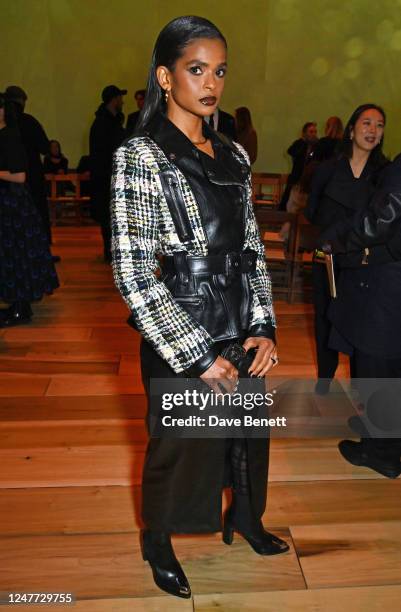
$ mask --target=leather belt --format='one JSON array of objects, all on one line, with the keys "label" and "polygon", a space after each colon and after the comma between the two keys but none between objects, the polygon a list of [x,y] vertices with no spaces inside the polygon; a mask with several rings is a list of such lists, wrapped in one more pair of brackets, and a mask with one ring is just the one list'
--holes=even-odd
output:
[{"label": "leather belt", "polygon": [[209,274],[218,274],[233,275],[252,272],[256,269],[257,252],[243,252],[241,253],[231,252],[221,255],[197,256],[187,256],[186,253],[180,252],[172,256],[165,256],[162,265],[163,272],[189,273],[194,275]]}]

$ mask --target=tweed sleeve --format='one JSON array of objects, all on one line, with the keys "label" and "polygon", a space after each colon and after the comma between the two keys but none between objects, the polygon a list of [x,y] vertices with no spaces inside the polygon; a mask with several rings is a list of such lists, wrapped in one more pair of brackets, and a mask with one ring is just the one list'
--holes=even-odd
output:
[{"label": "tweed sleeve", "polygon": [[160,251],[160,194],[157,184],[155,170],[146,163],[146,159],[131,146],[123,145],[114,154],[111,194],[112,252],[113,271],[115,282],[121,294],[131,311],[137,327],[143,336],[176,373],[186,370],[200,360],[212,347],[213,339],[174,299],[167,287],[156,276],[158,265],[156,254]]},{"label": "tweed sleeve", "polygon": [[[256,270],[249,274],[249,280],[252,299],[251,315],[248,329],[251,335],[257,335],[269,337],[275,340],[275,331],[276,323],[273,305],[271,278],[266,265],[265,258],[265,250],[264,245],[261,239],[253,208],[251,176],[250,173],[246,185],[246,200],[247,210],[244,249],[254,250],[257,254]],[[241,145],[235,142],[235,145],[249,165],[249,157]]]}]

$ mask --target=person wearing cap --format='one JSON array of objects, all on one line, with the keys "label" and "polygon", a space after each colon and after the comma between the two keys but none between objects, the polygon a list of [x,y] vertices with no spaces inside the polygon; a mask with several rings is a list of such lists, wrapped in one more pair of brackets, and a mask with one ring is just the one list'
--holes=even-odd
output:
[{"label": "person wearing cap", "polygon": [[91,181],[91,210],[93,218],[100,223],[104,246],[104,260],[110,264],[111,258],[110,198],[110,186],[112,170],[112,159],[114,151],[120,146],[126,135],[123,125],[124,116],[122,112],[123,102],[123,96],[127,93],[126,89],[121,89],[114,85],[109,85],[102,90],[102,101],[95,114],[95,119],[90,130],[89,146]]},{"label": "person wearing cap", "polygon": [[47,199],[45,178],[41,155],[46,155],[49,151],[49,140],[44,129],[38,120],[31,115],[25,112],[25,107],[28,97],[25,91],[20,87],[15,85],[11,85],[5,91],[6,99],[12,103],[15,112],[20,133],[27,159],[27,184],[31,193],[34,203],[40,214],[45,231],[48,237],[49,243],[51,243],[51,237],[50,220]]}]

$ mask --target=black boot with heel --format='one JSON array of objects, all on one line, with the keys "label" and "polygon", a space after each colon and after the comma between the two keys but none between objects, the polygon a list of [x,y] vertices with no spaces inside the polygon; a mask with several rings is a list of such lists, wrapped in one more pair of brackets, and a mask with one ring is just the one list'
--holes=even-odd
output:
[{"label": "black boot with heel", "polygon": [[175,555],[171,542],[170,534],[164,532],[147,530],[141,531],[141,542],[142,554],[144,561],[148,561],[152,569],[154,581],[159,588],[172,595],[184,598],[191,598],[191,590],[187,579]]},{"label": "black boot with heel", "polygon": [[262,555],[274,555],[283,553],[289,550],[289,546],[286,542],[270,533],[265,531],[261,519],[255,519],[251,506],[249,495],[238,494],[233,492],[233,501],[224,518],[223,542],[228,545],[232,544],[235,531],[244,537],[256,553]]}]

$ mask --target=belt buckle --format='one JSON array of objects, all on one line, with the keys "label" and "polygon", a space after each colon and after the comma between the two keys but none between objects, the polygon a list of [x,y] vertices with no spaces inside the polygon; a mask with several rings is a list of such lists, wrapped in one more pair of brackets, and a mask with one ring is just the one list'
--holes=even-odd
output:
[{"label": "belt buckle", "polygon": [[241,273],[241,254],[234,252],[232,252],[227,254],[227,263],[228,273],[231,274],[237,274]]}]

